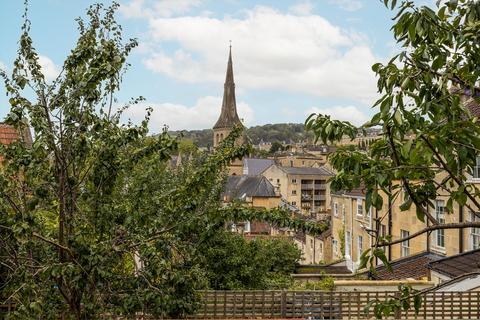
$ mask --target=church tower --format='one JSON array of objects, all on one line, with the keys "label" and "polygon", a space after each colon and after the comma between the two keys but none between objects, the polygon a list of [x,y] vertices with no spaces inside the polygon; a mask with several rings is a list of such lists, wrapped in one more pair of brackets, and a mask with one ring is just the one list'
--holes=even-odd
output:
[{"label": "church tower", "polygon": [[[243,127],[238,115],[236,106],[235,87],[233,72],[231,45],[230,46],[226,75],[221,113],[217,121],[213,127],[213,146],[217,147],[221,141],[227,137],[236,125],[239,125]],[[242,162],[241,160],[235,160],[229,167],[231,175],[241,175],[243,171]],[[237,139],[236,144],[244,144],[244,135],[243,135]]]}]

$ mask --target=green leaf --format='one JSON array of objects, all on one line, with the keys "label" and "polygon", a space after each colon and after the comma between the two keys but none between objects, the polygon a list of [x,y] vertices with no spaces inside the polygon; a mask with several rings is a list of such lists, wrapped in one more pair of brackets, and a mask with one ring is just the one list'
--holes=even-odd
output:
[{"label": "green leaf", "polygon": [[418,314],[422,305],[422,298],[420,294],[416,294],[414,297],[414,306],[415,314],[419,315]]}]

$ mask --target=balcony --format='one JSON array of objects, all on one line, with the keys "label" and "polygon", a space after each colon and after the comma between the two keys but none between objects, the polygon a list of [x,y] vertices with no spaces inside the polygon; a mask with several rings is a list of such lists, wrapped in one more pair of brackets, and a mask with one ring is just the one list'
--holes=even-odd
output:
[{"label": "balcony", "polygon": [[314,189],[313,184],[301,184],[301,189],[307,190],[311,190]]},{"label": "balcony", "polygon": [[302,194],[301,199],[303,201],[311,201],[312,199],[312,195],[306,194]]},{"label": "balcony", "polygon": [[324,195],[314,195],[313,198],[313,200],[322,201],[326,200],[326,196]]}]

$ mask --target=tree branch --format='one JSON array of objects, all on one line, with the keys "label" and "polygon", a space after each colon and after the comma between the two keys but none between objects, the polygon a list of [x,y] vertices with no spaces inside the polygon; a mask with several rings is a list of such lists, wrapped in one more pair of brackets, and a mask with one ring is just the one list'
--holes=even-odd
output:
[{"label": "tree branch", "polygon": [[409,240],[417,237],[425,233],[434,231],[436,230],[455,229],[476,228],[480,228],[480,222],[463,222],[461,223],[457,223],[439,224],[430,226],[425,228],[406,237],[396,240],[388,242],[381,242],[377,245],[382,246],[390,246]]}]

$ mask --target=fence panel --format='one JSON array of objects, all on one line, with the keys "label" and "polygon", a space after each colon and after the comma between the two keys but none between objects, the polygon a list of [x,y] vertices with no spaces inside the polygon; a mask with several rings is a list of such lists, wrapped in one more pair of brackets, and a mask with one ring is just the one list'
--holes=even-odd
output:
[{"label": "fence panel", "polygon": [[[363,313],[365,305],[374,299],[381,301],[394,297],[397,292],[356,292],[314,291],[202,291],[203,306],[190,318],[227,318],[231,319],[238,318],[284,318],[301,319],[305,318],[328,319],[370,319],[374,318],[372,309],[368,314]],[[428,319],[480,319],[480,292],[439,292],[422,294],[422,305],[417,316],[412,306],[408,311],[399,313],[391,318],[413,319],[417,318]]]},{"label": "fence panel", "polygon": [[[192,319],[258,319],[279,318],[302,319],[308,318],[319,319],[373,319],[373,309],[366,315],[364,309],[368,302],[375,299],[381,301],[394,297],[398,292],[367,292],[299,291],[273,290],[275,291],[200,291],[201,298],[200,306],[195,314],[188,316]],[[480,292],[476,291],[466,292],[438,292],[422,293],[422,305],[417,316],[412,306],[407,310],[392,316],[391,319],[480,319]],[[12,304],[0,305],[0,316],[11,311],[16,307]],[[136,319],[154,319],[146,313],[139,313]],[[106,314],[104,319],[126,319]]]}]

